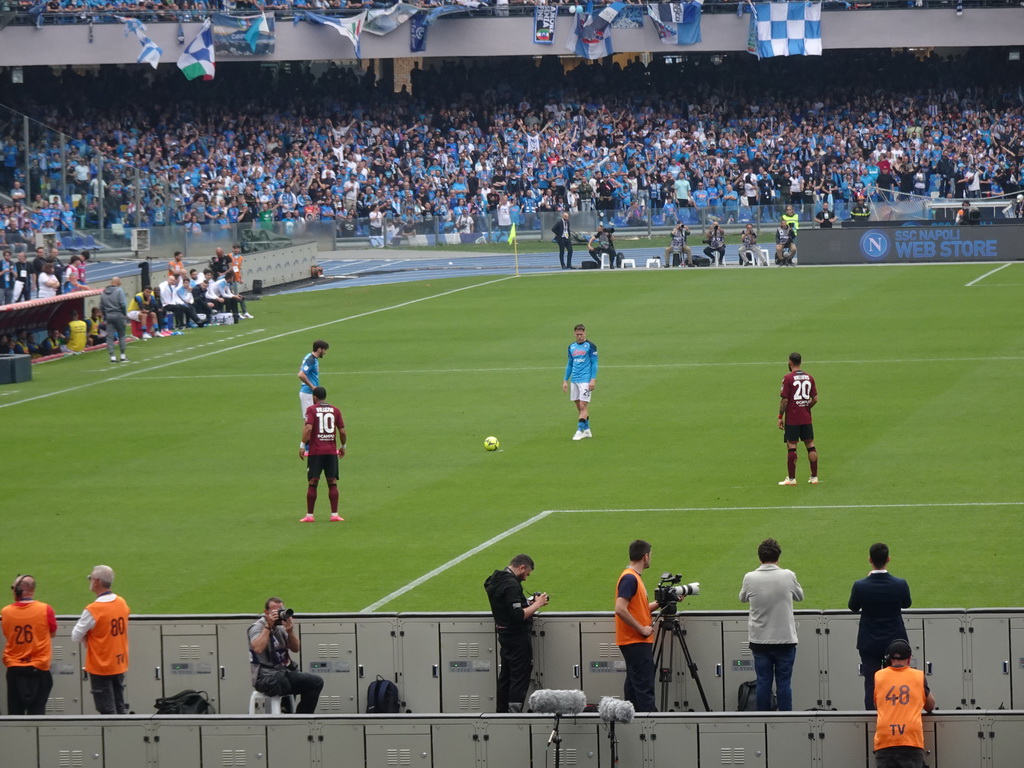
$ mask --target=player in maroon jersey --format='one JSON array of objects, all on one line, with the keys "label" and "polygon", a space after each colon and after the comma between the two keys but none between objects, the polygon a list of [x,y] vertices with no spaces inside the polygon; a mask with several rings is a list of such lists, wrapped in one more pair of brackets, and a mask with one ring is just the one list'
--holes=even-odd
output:
[{"label": "player in maroon jersey", "polygon": [[345,455],[347,438],[343,418],[339,409],[325,402],[326,390],[319,385],[312,389],[313,405],[307,407],[302,439],[299,452],[300,458],[307,458],[307,515],[299,522],[314,522],[314,511],[321,473],[327,477],[331,510],[330,522],[344,521],[338,514],[338,495],[339,459]]},{"label": "player in maroon jersey", "polygon": [[780,395],[781,399],[778,417],[778,428],[784,431],[784,438],[787,448],[787,476],[779,485],[796,485],[797,442],[802,440],[806,446],[811,473],[809,483],[818,484],[817,470],[818,456],[814,443],[811,410],[818,400],[814,378],[799,368],[803,359],[799,353],[791,353],[788,364],[790,372],[783,379]]}]

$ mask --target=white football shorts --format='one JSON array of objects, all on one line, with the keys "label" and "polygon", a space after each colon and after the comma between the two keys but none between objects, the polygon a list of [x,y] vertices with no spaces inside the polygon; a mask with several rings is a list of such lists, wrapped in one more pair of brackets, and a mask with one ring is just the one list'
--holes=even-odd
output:
[{"label": "white football shorts", "polygon": [[591,398],[591,394],[589,382],[578,383],[576,382],[570,382],[569,393],[570,391],[570,399],[575,402],[576,401],[590,402]]}]

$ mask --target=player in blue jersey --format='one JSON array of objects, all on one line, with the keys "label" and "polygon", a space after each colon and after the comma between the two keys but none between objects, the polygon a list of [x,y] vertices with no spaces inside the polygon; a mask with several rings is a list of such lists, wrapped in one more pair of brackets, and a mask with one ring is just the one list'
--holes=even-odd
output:
[{"label": "player in blue jersey", "polygon": [[597,346],[586,338],[586,332],[584,324],[577,324],[574,330],[576,340],[568,348],[568,358],[563,385],[563,392],[570,392],[570,397],[575,403],[578,410],[578,427],[572,439],[576,441],[592,437],[589,422],[589,406],[592,392],[595,386],[598,367],[598,357]]},{"label": "player in blue jersey", "polygon": [[306,419],[306,410],[313,405],[313,388],[319,386],[319,361],[330,347],[327,341],[317,340],[312,343],[312,352],[306,355],[302,362],[297,378],[302,382],[299,393],[302,418]]}]

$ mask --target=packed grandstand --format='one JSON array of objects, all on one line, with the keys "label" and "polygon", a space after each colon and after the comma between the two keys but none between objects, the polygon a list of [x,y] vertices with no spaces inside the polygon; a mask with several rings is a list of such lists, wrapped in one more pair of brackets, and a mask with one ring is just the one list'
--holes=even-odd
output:
[{"label": "packed grandstand", "polygon": [[[411,73],[411,87],[395,91],[391,77],[334,64],[317,74],[301,63],[276,69],[236,64],[219,65],[217,79],[201,85],[184,80],[176,70],[105,66],[83,74],[70,69],[26,69],[24,85],[7,88],[0,187],[10,197],[2,212],[7,243],[31,242],[35,230],[95,229],[102,206],[105,224],[220,226],[255,220],[335,220],[340,236],[371,233],[387,220],[443,232],[483,231],[502,221],[527,229],[539,227],[538,211],[607,209],[622,223],[653,218],[658,225],[710,210],[727,222],[749,220],[751,207],[765,206],[769,219],[789,202],[813,207],[826,200],[843,220],[857,199],[1015,197],[1024,171],[1023,93],[1001,50],[970,49],[957,56],[916,56],[907,52],[831,51],[827,70],[813,57],[763,61],[746,56],[633,59],[627,64],[567,68],[559,58],[446,61]],[[20,112],[33,120],[33,139],[25,163]]]}]

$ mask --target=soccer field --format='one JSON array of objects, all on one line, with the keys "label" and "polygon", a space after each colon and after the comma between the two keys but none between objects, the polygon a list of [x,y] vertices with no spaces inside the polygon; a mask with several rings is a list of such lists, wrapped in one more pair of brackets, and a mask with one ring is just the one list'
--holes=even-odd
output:
[{"label": "soccer field", "polygon": [[[108,563],[118,572],[116,587],[136,613],[256,613],[270,594],[282,595],[297,612],[486,610],[483,578],[521,551],[538,563],[526,587],[551,593],[553,611],[610,610],[630,539],[654,542],[649,587],[663,570],[702,582],[702,596],[686,600],[685,609],[741,609],[736,597],[743,574],[757,566],[756,544],[771,535],[783,544],[782,565],[796,571],[806,592],[803,608],[845,608],[851,582],[868,572],[867,548],[878,539],[890,543],[893,573],[909,579],[918,608],[1023,606],[1024,426],[1024,263],[916,266],[638,271],[473,277],[271,296],[249,306],[256,320],[131,345],[129,365],[110,365],[102,352],[36,366],[33,381],[0,389],[7,571],[36,575],[40,596],[62,613],[78,613],[90,597],[85,578],[92,564]],[[305,526],[305,473],[296,451],[301,429],[296,370],[316,337],[332,344],[321,365],[321,382],[346,418],[349,454],[341,461],[341,511],[346,523],[327,524],[327,484],[321,484],[317,523]],[[814,412],[822,483],[811,487],[802,446],[796,488],[776,485],[785,473],[785,449],[776,422],[779,386],[791,351],[800,351],[821,398]],[[600,371],[591,411],[592,440],[572,442],[576,410],[561,390],[567,346],[579,321],[600,349]],[[502,450],[485,452],[486,436],[497,435]]]}]

